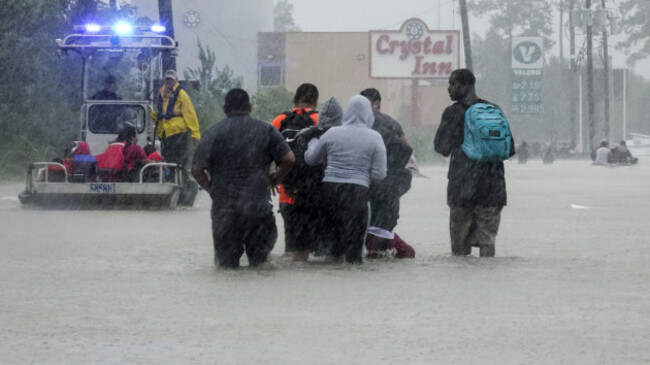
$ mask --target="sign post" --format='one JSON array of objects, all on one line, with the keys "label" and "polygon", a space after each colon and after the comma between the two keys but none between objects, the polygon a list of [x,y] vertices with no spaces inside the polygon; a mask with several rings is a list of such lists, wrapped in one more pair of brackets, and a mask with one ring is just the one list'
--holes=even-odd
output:
[{"label": "sign post", "polygon": [[420,123],[419,102],[419,80],[414,77],[411,81],[411,122],[412,126],[416,129],[418,128]]}]

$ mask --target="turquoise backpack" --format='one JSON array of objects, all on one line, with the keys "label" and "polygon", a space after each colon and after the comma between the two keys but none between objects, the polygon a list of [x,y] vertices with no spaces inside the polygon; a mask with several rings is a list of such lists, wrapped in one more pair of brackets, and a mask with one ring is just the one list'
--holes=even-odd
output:
[{"label": "turquoise backpack", "polygon": [[461,146],[463,151],[470,159],[478,161],[502,161],[510,158],[511,140],[511,134],[508,120],[500,109],[488,103],[476,103],[467,109],[465,114],[464,129],[464,140]]}]

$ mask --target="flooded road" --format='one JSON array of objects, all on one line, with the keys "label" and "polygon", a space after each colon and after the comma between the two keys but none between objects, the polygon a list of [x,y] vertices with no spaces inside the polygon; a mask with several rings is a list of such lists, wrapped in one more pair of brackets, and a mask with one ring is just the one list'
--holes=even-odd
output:
[{"label": "flooded road", "polygon": [[446,196],[446,165],[422,168],[427,178],[414,179],[412,189],[402,200],[402,210],[397,232],[416,249],[416,260],[373,260],[359,266],[329,266],[321,263],[291,264],[283,257],[282,220],[277,216],[280,235],[271,259],[279,268],[269,271],[214,269],[208,195],[201,191],[198,207],[171,211],[66,211],[22,208],[15,197],[24,185],[0,183],[0,358],[3,364],[45,363],[50,364],[128,363],[209,364],[630,364],[650,363],[650,164],[640,166],[611,168],[591,167],[587,161],[560,161],[548,166],[534,160],[525,165],[506,164],[509,205],[504,209],[494,259],[464,258],[450,257]]}]

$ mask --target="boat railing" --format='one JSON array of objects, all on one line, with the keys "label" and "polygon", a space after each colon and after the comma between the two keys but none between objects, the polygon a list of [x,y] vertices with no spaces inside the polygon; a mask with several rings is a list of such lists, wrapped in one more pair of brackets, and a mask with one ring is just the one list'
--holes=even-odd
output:
[{"label": "boat railing", "polygon": [[[27,173],[26,190],[31,191],[34,182],[46,184],[61,184],[71,183],[68,176],[68,172],[66,168],[62,163],[54,162],[34,162],[29,165]],[[179,186],[182,181],[182,171],[177,163],[155,162],[144,165],[139,173],[139,178],[138,182],[125,182],[128,184],[134,184],[153,183],[153,181],[145,181],[145,172],[155,168],[159,169],[156,183],[161,184],[170,181],[165,178],[165,170],[173,172],[173,178],[171,182]],[[50,181],[50,166],[56,166],[63,172],[60,176],[61,181]],[[36,177],[36,182],[33,177],[35,169],[39,171]]]},{"label": "boat railing", "polygon": [[177,164],[173,163],[157,162],[147,164],[140,169],[139,183],[144,183],[145,170],[157,167],[158,169],[158,183],[161,184],[164,182],[164,172],[166,168],[171,169],[174,173],[174,182],[176,185],[180,185],[182,178],[182,171]]}]

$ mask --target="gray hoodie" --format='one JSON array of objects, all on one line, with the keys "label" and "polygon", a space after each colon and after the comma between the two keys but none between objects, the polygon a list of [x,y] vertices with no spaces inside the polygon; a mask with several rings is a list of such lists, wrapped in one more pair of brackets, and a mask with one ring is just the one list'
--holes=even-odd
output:
[{"label": "gray hoodie", "polygon": [[374,117],[370,103],[366,98],[360,95],[356,95],[351,98],[343,115],[342,126],[333,127],[329,129],[318,139],[312,139],[304,156],[306,163],[313,166],[320,163],[327,157],[327,165],[323,181],[327,182],[356,184],[369,187],[371,181],[382,181],[386,175],[386,152],[384,143],[379,133],[370,128],[374,122]]},{"label": "gray hoodie", "polygon": [[341,106],[335,97],[332,97],[325,102],[319,112],[318,119],[318,126],[324,129],[330,127],[337,126],[341,126],[342,112],[343,112]]}]

